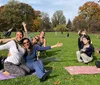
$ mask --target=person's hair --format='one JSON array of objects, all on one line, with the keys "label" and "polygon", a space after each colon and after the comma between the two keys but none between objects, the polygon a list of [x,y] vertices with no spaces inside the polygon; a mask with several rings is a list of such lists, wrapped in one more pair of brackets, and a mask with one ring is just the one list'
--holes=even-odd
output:
[{"label": "person's hair", "polygon": [[22,33],[22,36],[24,36],[24,34],[22,30],[17,30],[16,33],[18,32]]},{"label": "person's hair", "polygon": [[37,41],[41,40],[40,39],[39,35],[36,35],[32,40],[36,37],[38,37]]},{"label": "person's hair", "polygon": [[45,36],[45,32],[46,31],[42,30],[40,32],[41,35],[41,32],[44,32],[44,36]]},{"label": "person's hair", "polygon": [[87,38],[85,39],[89,40],[89,45],[91,42],[91,40],[89,36],[88,35],[84,35],[83,38]]},{"label": "person's hair", "polygon": [[28,39],[30,38],[24,38],[20,41],[23,46],[25,40],[29,40],[28,41],[30,45],[29,49],[33,48],[32,47],[32,44],[30,40]]},{"label": "person's hair", "polygon": [[87,34],[85,30],[80,30],[80,32],[78,32],[78,33],[80,37],[84,35],[82,33],[84,32],[87,36]]}]

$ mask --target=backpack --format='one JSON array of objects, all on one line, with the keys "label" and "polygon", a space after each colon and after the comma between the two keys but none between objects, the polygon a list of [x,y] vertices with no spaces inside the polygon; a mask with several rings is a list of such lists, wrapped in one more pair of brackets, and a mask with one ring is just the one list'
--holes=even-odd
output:
[{"label": "backpack", "polygon": [[100,68],[100,61],[95,61],[95,64],[97,68]]},{"label": "backpack", "polygon": [[1,56],[0,57],[0,70],[4,68],[4,61],[6,58],[7,57]]}]

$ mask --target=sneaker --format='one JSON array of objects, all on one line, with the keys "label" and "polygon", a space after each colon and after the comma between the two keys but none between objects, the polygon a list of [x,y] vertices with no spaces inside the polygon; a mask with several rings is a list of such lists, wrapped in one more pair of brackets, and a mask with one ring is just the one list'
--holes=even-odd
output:
[{"label": "sneaker", "polygon": [[50,74],[51,72],[51,70],[50,70],[46,72],[45,73],[43,76],[40,80],[40,82],[42,82],[46,80]]}]

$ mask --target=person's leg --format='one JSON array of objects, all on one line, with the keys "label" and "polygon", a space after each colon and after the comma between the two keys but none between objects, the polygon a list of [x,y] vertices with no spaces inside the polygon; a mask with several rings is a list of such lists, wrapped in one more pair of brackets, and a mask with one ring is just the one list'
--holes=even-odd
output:
[{"label": "person's leg", "polygon": [[42,60],[37,60],[38,63],[37,63],[40,68],[44,73],[45,71],[44,66]]},{"label": "person's leg", "polygon": [[27,73],[25,74],[29,74],[30,72],[30,70],[26,64],[21,64],[20,67],[21,68]]},{"label": "person's leg", "polygon": [[93,60],[93,59],[92,55],[91,57],[88,56],[84,53],[82,53],[81,56],[83,60],[84,63],[87,63]]},{"label": "person's leg", "polygon": [[37,76],[40,80],[40,82],[45,81],[51,72],[52,71],[43,72],[43,70],[39,67],[41,66],[39,62],[38,61],[34,61],[36,62],[27,63],[28,67],[32,70],[35,70]]},{"label": "person's leg", "polygon": [[36,74],[39,79],[41,79],[45,73],[44,74],[43,69],[40,68],[40,65],[38,61],[36,61],[32,63],[33,65],[33,69],[35,69]]},{"label": "person's leg", "polygon": [[81,55],[80,51],[78,51],[76,52],[77,58],[77,60],[80,62],[82,62]]},{"label": "person's leg", "polygon": [[5,62],[4,65],[4,70],[8,72],[13,75],[18,76],[24,76],[25,75],[25,71],[21,68],[20,67],[9,62]]}]

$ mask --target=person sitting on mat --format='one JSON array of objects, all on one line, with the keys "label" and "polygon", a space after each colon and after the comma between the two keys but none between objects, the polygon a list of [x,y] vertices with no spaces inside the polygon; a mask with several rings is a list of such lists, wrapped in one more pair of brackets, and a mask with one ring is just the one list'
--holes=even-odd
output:
[{"label": "person sitting on mat", "polygon": [[50,71],[46,72],[45,72],[43,63],[42,62],[39,58],[39,60],[37,60],[37,51],[40,50],[38,51],[48,50],[52,48],[59,47],[60,47],[64,44],[60,43],[55,44],[57,45],[43,47],[43,46],[38,45],[37,42],[39,41],[39,37],[37,36],[36,35],[33,39],[33,43],[31,43],[31,41],[27,38],[22,39],[22,41],[21,41],[24,47],[27,51],[27,54],[29,54],[25,57],[26,59],[25,58],[27,66],[31,69],[29,70],[33,70],[31,71],[35,70],[37,76],[40,80],[40,82],[44,81],[48,78],[47,77],[50,73]]},{"label": "person sitting on mat", "polygon": [[90,37],[88,35],[84,35],[82,40],[84,44],[83,48],[79,51],[76,52],[77,58],[78,61],[81,62],[88,63],[93,60],[93,56],[92,56],[94,52],[94,48],[92,44],[91,43]]}]

